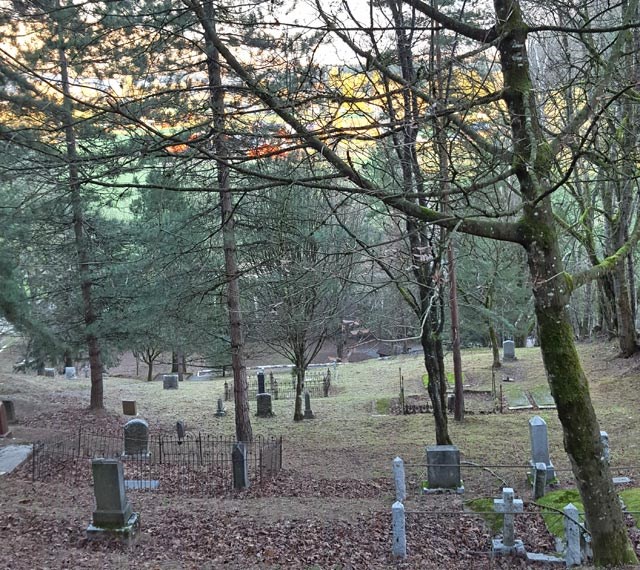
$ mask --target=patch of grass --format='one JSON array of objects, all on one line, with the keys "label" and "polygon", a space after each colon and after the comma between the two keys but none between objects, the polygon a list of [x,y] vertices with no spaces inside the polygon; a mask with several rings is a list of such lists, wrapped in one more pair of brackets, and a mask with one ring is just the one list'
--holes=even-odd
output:
[{"label": "patch of grass", "polygon": [[520,407],[529,406],[530,403],[526,395],[521,387],[511,384],[503,384],[503,393],[506,398],[508,406],[513,407]]},{"label": "patch of grass", "polygon": [[[562,514],[562,509],[571,502],[580,512],[584,512],[584,507],[582,503],[577,489],[564,489],[562,490],[552,491],[537,501],[537,504],[543,507],[542,515],[546,526],[549,532],[555,536],[564,539],[564,517]],[[584,523],[584,516],[580,514],[580,522]]]},{"label": "patch of grass", "polygon": [[480,498],[465,502],[465,506],[474,512],[480,513],[493,534],[497,534],[501,531],[504,522],[502,514],[496,513],[494,511],[494,507],[493,498]]},{"label": "patch of grass", "polygon": [[380,414],[385,415],[389,413],[390,405],[390,398],[382,398],[375,401],[376,413]]},{"label": "patch of grass", "polygon": [[[455,385],[455,376],[453,372],[445,372],[446,376],[448,385],[453,388]],[[425,388],[428,388],[428,374],[423,374],[422,377],[422,382]]]},{"label": "patch of grass", "polygon": [[636,528],[640,528],[640,488],[630,488],[622,491],[619,494],[625,505],[627,511],[629,511],[636,524]]}]

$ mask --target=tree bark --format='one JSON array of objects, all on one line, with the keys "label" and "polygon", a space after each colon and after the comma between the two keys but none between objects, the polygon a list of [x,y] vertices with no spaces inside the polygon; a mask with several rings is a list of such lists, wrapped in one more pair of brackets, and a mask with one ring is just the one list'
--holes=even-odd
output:
[{"label": "tree bark", "polygon": [[248,400],[248,386],[246,370],[240,301],[239,272],[236,246],[234,212],[231,191],[229,185],[229,168],[226,164],[227,148],[224,132],[225,124],[225,106],[219,53],[212,40],[211,32],[215,33],[215,10],[211,0],[205,0],[204,9],[198,15],[202,21],[204,32],[211,107],[213,113],[214,133],[213,137],[214,151],[218,160],[217,175],[222,224],[222,231],[226,278],[232,365],[234,380],[234,393],[236,437],[238,441],[249,442],[253,439]]},{"label": "tree bark", "polygon": [[71,196],[74,232],[83,309],[83,318],[85,326],[85,339],[88,350],[91,375],[90,410],[104,409],[103,396],[103,367],[101,357],[101,351],[98,339],[94,330],[94,326],[98,318],[92,295],[92,280],[90,267],[89,250],[84,227],[84,212],[81,194],[81,186],[78,168],[77,145],[73,122],[73,105],[70,90],[68,68],[61,23],[58,32],[60,46],[58,50],[62,84],[63,98],[63,114],[66,150],[66,157],[68,162],[69,187]]}]

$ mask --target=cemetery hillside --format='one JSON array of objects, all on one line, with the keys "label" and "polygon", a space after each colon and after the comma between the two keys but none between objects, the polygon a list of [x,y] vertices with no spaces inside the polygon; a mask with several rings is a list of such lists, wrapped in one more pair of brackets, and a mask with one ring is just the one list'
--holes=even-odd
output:
[{"label": "cemetery hillside", "polygon": [[[271,371],[278,386],[271,417],[258,417],[255,396],[249,401],[255,440],[262,446],[262,456],[250,456],[247,488],[237,488],[231,453],[234,438],[233,401],[223,399],[229,377],[190,367],[176,389],[164,389],[171,361],[158,364],[158,377],[148,383],[144,369],[136,376],[133,358],[125,358],[105,376],[105,409],[95,414],[87,409],[91,381],[78,369],[77,378],[68,379],[56,369],[53,377],[11,371],[22,347],[15,343],[2,351],[0,382],[3,400],[12,401],[11,436],[1,440],[0,461],[10,447],[26,446],[30,454],[18,468],[0,477],[3,522],[0,532],[4,545],[0,566],[17,570],[37,568],[470,568],[547,567],[524,556],[496,556],[491,539],[504,538],[501,516],[494,513],[494,503],[508,486],[522,505],[513,522],[513,539],[528,553],[564,559],[562,509],[570,502],[583,512],[562,439],[562,431],[548,391],[539,348],[516,348],[516,360],[504,362],[496,374],[497,398],[492,398],[492,355],[489,349],[463,350],[466,413],[464,423],[451,422],[450,432],[460,457],[445,454],[445,466],[459,461],[459,475],[454,484],[465,490],[430,493],[436,456],[427,460],[427,449],[435,444],[432,413],[420,413],[419,406],[428,407],[422,354],[409,354],[310,368],[307,383],[312,392],[315,380],[331,373],[329,396],[316,391],[310,401],[313,418],[292,423],[291,370],[265,367],[268,391]],[[618,359],[615,344],[599,342],[578,345],[589,376],[594,405],[608,436],[612,477],[620,478],[614,489],[625,505],[625,525],[634,548],[640,551],[640,454],[637,415],[640,380],[639,359]],[[131,539],[90,537],[86,531],[95,518],[101,482],[91,462],[96,457],[115,458],[122,463],[126,500],[141,522],[136,537]],[[406,558],[397,558],[391,506],[403,504]],[[534,492],[531,461],[545,461],[554,471],[538,499]],[[546,426],[548,447],[534,457],[531,423],[537,416]],[[396,457],[404,464],[404,499],[399,504],[395,470]],[[279,457],[272,458],[267,443],[282,437]],[[400,376],[403,380],[406,415],[400,408]],[[283,362],[281,358],[265,359],[262,366]],[[227,415],[217,414],[219,397]],[[260,369],[249,370],[251,384]]]},{"label": "cemetery hillside", "polygon": [[0,475],[2,508],[0,566],[10,568],[429,568],[585,566],[623,568],[638,564],[640,501],[638,442],[640,174],[640,0],[495,0],[491,2],[400,0],[120,0],[5,0],[0,6]]}]

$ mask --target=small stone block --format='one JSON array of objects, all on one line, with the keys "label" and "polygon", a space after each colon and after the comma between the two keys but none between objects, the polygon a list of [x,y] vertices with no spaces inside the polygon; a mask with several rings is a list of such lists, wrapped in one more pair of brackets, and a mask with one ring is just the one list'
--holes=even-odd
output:
[{"label": "small stone block", "polygon": [[55,377],[55,368],[44,368],[44,376],[47,377]]},{"label": "small stone block", "polygon": [[132,416],[136,416],[137,414],[137,405],[136,401],[131,401],[123,400],[122,402],[123,414],[125,415]]},{"label": "small stone block", "polygon": [[86,530],[86,535],[89,540],[98,540],[105,539],[109,540],[115,538],[127,543],[131,542],[139,532],[140,526],[140,519],[138,513],[131,513],[126,524],[120,527],[114,528],[104,528],[91,523]]},{"label": "small stone block", "polygon": [[492,541],[492,556],[526,556],[526,551],[523,542],[520,540],[515,540],[513,547],[504,545],[502,539],[498,538],[494,538]]},{"label": "small stone block", "polygon": [[125,480],[124,483],[126,489],[139,490],[157,490],[159,487],[159,480]]},{"label": "small stone block", "polygon": [[163,377],[163,389],[167,390],[170,389],[178,389],[179,385],[179,374],[164,374]]},{"label": "small stone block", "polygon": [[65,367],[64,372],[66,380],[67,379],[76,379],[77,377],[76,372],[76,368],[74,367]]},{"label": "small stone block", "polygon": [[16,419],[15,414],[15,409],[14,402],[11,400],[2,400],[2,402],[5,408],[7,416],[7,419],[8,423],[15,423]]},{"label": "small stone block", "polygon": [[632,482],[631,478],[624,476],[622,477],[613,477],[612,479],[613,483],[619,485],[628,484]]},{"label": "small stone block", "polygon": [[564,565],[565,563],[564,559],[559,557],[544,554],[540,553],[532,553],[526,552],[527,561],[534,562],[545,564],[559,564]]}]

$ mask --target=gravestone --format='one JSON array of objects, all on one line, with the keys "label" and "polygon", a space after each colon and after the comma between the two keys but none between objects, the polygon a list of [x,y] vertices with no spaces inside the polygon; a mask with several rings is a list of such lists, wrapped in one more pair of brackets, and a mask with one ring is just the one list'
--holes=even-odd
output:
[{"label": "gravestone", "polygon": [[136,401],[130,401],[124,400],[122,401],[123,413],[125,415],[132,416],[136,416],[137,414],[137,405]]},{"label": "gravestone", "polygon": [[92,523],[87,529],[87,536],[94,537],[103,534],[114,535],[129,539],[135,534],[139,528],[138,514],[134,513],[126,496],[123,467],[120,461],[113,459],[100,459],[92,460],[92,466],[96,504],[96,509],[93,513]]},{"label": "gravestone", "polygon": [[571,502],[563,508],[564,518],[565,541],[566,541],[565,561],[566,567],[579,566],[582,564],[581,536],[581,530],[579,522],[579,511]]},{"label": "gravestone", "polygon": [[168,389],[178,389],[179,385],[179,374],[164,374],[163,377],[163,389],[167,390]]},{"label": "gravestone", "polygon": [[274,414],[272,408],[272,398],[271,394],[263,393],[257,395],[257,412],[255,416],[264,418],[267,417],[272,417]]},{"label": "gravestone", "polygon": [[90,375],[90,367],[86,365],[84,365],[82,369],[83,373],[83,377],[86,379],[88,379]]},{"label": "gravestone", "polygon": [[310,395],[308,391],[309,390],[306,390],[304,396],[305,407],[304,414],[304,419],[314,419],[314,415],[311,408]]},{"label": "gravestone", "polygon": [[537,463],[544,463],[547,468],[547,473],[546,484],[549,485],[556,477],[554,467],[550,459],[548,441],[547,425],[544,419],[539,416],[535,416],[529,420],[529,426],[531,450],[531,459],[530,463],[532,467],[532,475]]},{"label": "gravestone", "polygon": [[515,540],[514,529],[514,514],[523,512],[523,503],[521,499],[514,499],[514,492],[512,488],[504,487],[501,499],[494,499],[494,510],[498,513],[502,513],[504,521],[503,526],[502,538],[496,538],[492,540],[494,554],[515,554],[524,555],[525,551],[524,546],[521,540]]},{"label": "gravestone", "polygon": [[401,503],[405,500],[407,496],[406,489],[406,485],[404,463],[400,457],[396,457],[393,461],[393,470],[396,493],[396,501]]},{"label": "gravestone", "polygon": [[186,423],[182,420],[180,420],[176,422],[176,430],[179,443],[180,443],[184,440],[186,433]]},{"label": "gravestone", "polygon": [[602,461],[608,464],[610,463],[610,456],[609,437],[607,431],[600,431],[600,440],[603,446],[603,454],[601,458]]},{"label": "gravestone", "polygon": [[232,455],[233,475],[233,485],[235,489],[244,489],[249,487],[248,462],[246,444],[240,442],[233,445]]},{"label": "gravestone", "polygon": [[258,394],[262,394],[266,392],[265,387],[265,375],[263,370],[262,370],[257,373],[258,384]]},{"label": "gravestone", "polygon": [[124,425],[124,456],[148,457],[149,429],[147,422],[142,419],[132,419]]},{"label": "gravestone", "polygon": [[7,438],[12,436],[12,432],[9,430],[7,412],[4,403],[0,402],[0,438]]},{"label": "gravestone", "polygon": [[274,379],[273,384],[273,389],[272,393],[275,400],[278,400],[279,389],[278,386],[278,381]]},{"label": "gravestone", "polygon": [[405,559],[407,556],[406,533],[405,512],[404,506],[401,502],[397,501],[392,506],[392,516],[393,538],[392,554],[396,558]]},{"label": "gravestone", "polygon": [[76,372],[76,368],[74,367],[65,367],[64,370],[64,374],[66,379],[76,379],[77,377]]},{"label": "gravestone", "polygon": [[459,450],[456,446],[450,445],[435,445],[426,447],[427,463],[427,469],[428,487],[422,490],[425,492],[432,492],[446,490],[451,490],[461,493],[465,490],[462,484],[460,472],[460,455]]},{"label": "gravestone", "polygon": [[7,419],[8,423],[15,423],[16,421],[14,402],[11,400],[2,400],[6,411]]},{"label": "gravestone", "polygon": [[218,398],[217,403],[217,409],[215,413],[216,418],[217,417],[222,417],[226,416],[226,411],[224,408],[223,402],[222,398]]},{"label": "gravestone", "polygon": [[503,360],[516,360],[515,351],[515,344],[513,340],[507,340],[503,342]]},{"label": "gravestone", "polygon": [[44,376],[47,377],[55,377],[55,368],[44,368]]},{"label": "gravestone", "polygon": [[536,463],[535,465],[533,481],[533,490],[534,500],[537,500],[541,498],[545,495],[547,476],[547,466],[543,463]]}]

